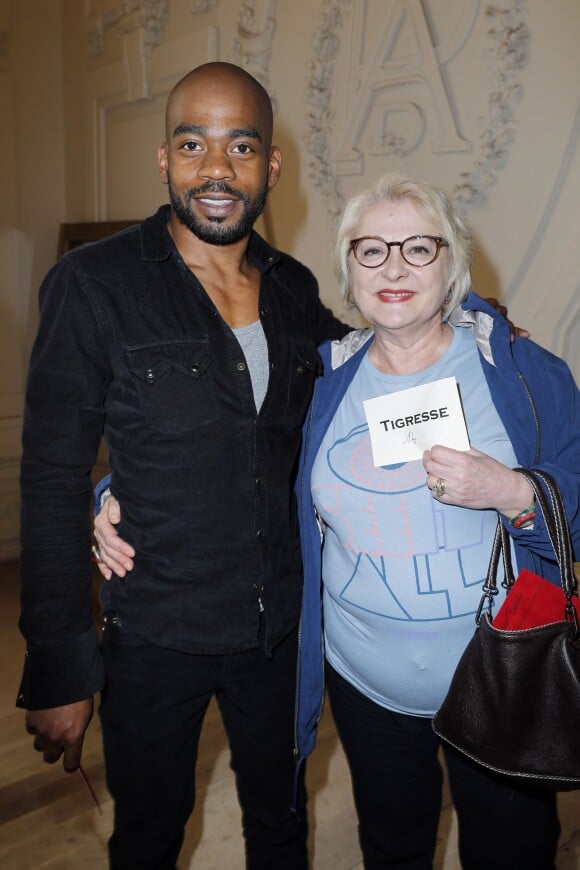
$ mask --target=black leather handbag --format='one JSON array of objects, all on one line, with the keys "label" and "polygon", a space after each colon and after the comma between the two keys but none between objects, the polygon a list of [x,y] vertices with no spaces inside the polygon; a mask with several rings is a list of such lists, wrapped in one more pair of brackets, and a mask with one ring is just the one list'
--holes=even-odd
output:
[{"label": "black leather handbag", "polygon": [[505,568],[505,585],[509,588],[515,583],[511,565],[509,536],[500,520],[496,534],[489,569],[476,619],[476,631],[461,657],[444,702],[433,718],[433,730],[445,741],[489,770],[515,778],[520,784],[560,791],[580,788],[580,632],[577,614],[572,597],[577,591],[569,529],[562,499],[555,481],[546,472],[518,469],[528,480],[535,491],[537,507],[542,511],[560,569],[562,586],[562,617],[560,621],[522,630],[501,630],[493,627],[492,602],[497,590],[497,570],[501,554]]}]

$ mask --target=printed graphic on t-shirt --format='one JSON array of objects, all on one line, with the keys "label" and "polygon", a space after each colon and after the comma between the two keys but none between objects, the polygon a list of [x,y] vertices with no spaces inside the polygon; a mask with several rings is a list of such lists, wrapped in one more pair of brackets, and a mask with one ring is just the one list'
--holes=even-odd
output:
[{"label": "printed graphic on t-shirt", "polygon": [[[465,511],[441,504],[432,498],[425,484],[426,477],[421,461],[379,468],[374,466],[368,427],[363,424],[331,445],[320,462],[313,494],[320,513],[327,525],[325,548],[326,581],[345,603],[391,619],[408,620],[447,619],[472,613],[477,609],[483,580],[482,569],[489,557],[489,535],[495,527],[496,518],[483,511]],[[320,466],[326,463],[326,474]]]}]

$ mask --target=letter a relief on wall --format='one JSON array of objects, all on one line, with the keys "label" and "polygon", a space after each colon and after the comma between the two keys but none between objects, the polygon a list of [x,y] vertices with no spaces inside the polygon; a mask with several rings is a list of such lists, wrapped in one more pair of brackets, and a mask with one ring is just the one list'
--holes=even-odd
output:
[{"label": "letter a relief on wall", "polygon": [[[384,12],[379,16],[372,0],[353,0],[351,11],[350,43],[345,67],[346,73],[339,114],[342,129],[335,130],[337,145],[329,158],[338,176],[363,172],[363,153],[378,155],[386,154],[408,155],[425,141],[431,152],[466,152],[471,147],[458,133],[441,71],[441,63],[434,45],[423,6],[420,0],[396,0],[383,6]],[[375,28],[369,27],[369,21],[374,22]]]},{"label": "letter a relief on wall", "polygon": [[[526,64],[530,35],[525,19],[525,0],[507,0],[484,7],[480,0],[456,0],[451,18],[436,0],[322,0],[320,23],[313,37],[310,75],[304,98],[307,106],[305,143],[311,179],[327,200],[330,220],[336,220],[343,208],[344,193],[339,178],[366,173],[365,157],[416,157],[421,154],[456,154],[472,152],[471,167],[460,172],[452,198],[463,207],[485,203],[485,191],[495,183],[497,173],[507,165],[508,154],[516,129],[515,107],[522,96],[521,72]],[[484,58],[477,57],[480,93],[488,82],[487,112],[478,113],[477,123],[481,130],[478,140],[467,142],[459,135],[455,120],[457,111],[446,85],[449,62],[464,49],[474,31],[484,32],[489,50],[487,77]]]}]

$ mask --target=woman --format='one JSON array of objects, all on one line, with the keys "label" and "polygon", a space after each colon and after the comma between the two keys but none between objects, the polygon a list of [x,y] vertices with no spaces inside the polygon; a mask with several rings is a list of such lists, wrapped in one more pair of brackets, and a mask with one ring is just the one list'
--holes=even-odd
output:
[{"label": "woman", "polygon": [[[530,341],[510,341],[508,324],[470,289],[471,239],[445,196],[425,183],[392,173],[348,203],[338,232],[337,257],[342,288],[371,326],[321,347],[324,375],[318,380],[305,428],[298,487],[305,578],[297,721],[300,758],[311,750],[323,699],[322,646],[326,657],[326,683],[333,714],[351,771],[364,867],[430,868],[433,856],[440,809],[442,773],[438,761],[439,744],[430,720],[443,700],[460,655],[472,635],[498,514],[511,535],[517,564],[556,581],[557,568],[541,515],[535,513],[533,491],[515,466],[541,466],[552,473],[562,489],[576,542],[580,535],[578,393],[566,364]],[[442,746],[459,825],[459,849],[463,868],[552,868],[559,832],[555,796],[513,786]],[[436,443],[412,461],[375,461],[364,401],[384,397],[383,431],[395,431],[388,404],[390,395],[448,378],[456,378],[471,448],[459,450]],[[405,445],[414,441],[425,418],[415,412],[399,417]]]}]

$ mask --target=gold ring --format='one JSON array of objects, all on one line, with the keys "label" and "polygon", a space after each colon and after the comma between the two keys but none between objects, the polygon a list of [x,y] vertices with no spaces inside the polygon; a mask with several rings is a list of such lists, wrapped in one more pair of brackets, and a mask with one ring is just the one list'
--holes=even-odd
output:
[{"label": "gold ring", "polygon": [[102,558],[98,547],[96,544],[92,544],[91,548],[92,560],[94,563],[98,563],[102,561]]},{"label": "gold ring", "polygon": [[442,497],[445,493],[445,480],[442,478],[438,478],[435,484],[434,489],[435,494],[438,498]]}]

